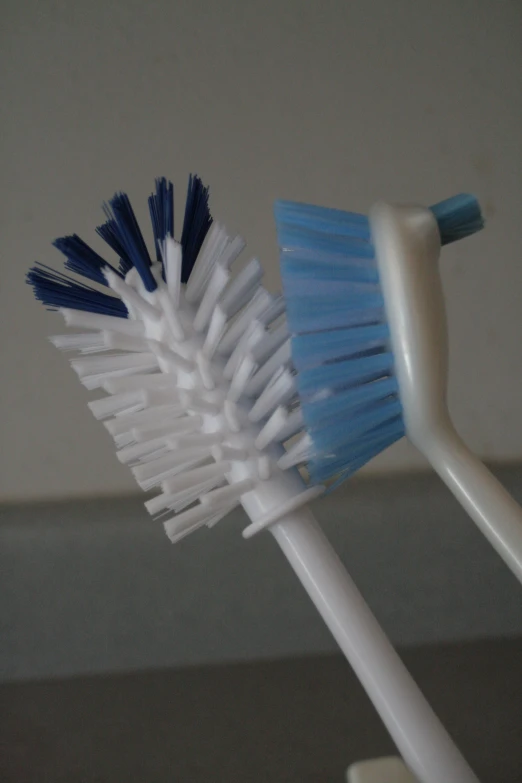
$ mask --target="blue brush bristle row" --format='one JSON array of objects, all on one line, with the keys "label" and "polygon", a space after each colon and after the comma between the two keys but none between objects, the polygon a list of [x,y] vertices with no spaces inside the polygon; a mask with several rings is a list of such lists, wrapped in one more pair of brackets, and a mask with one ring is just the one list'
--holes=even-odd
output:
[{"label": "blue brush bristle row", "polygon": [[[312,482],[337,485],[405,434],[402,411],[389,343],[389,335],[369,221],[364,215],[293,202],[280,201],[274,206],[288,323],[292,338],[292,357],[305,428],[310,440],[306,458]],[[483,224],[479,205],[474,197],[463,194],[439,203],[431,208],[436,217],[443,245],[458,240],[482,228]]]},{"label": "blue brush bristle row", "polygon": [[212,224],[212,218],[208,207],[209,189],[204,186],[200,178],[196,175],[190,175],[188,185],[181,241],[182,249],[182,266],[181,281],[185,284],[189,278],[204,240]]}]

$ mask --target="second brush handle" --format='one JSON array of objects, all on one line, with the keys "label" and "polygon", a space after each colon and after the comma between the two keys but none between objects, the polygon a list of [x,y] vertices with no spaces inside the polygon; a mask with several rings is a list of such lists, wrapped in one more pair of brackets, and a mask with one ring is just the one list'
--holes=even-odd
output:
[{"label": "second brush handle", "polygon": [[439,432],[432,435],[422,450],[442,479],[493,547],[522,584],[522,509],[502,485],[469,449],[449,422]]}]

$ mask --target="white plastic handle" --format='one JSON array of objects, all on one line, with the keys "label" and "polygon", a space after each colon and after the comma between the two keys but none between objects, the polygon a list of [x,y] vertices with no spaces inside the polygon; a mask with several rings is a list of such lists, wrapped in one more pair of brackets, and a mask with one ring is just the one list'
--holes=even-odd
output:
[{"label": "white plastic handle", "polygon": [[380,202],[371,208],[370,217],[373,242],[375,246],[388,323],[407,436],[418,449],[425,454],[444,481],[518,579],[522,582],[522,510],[477,458],[472,455],[455,431],[449,417],[446,400],[448,368],[448,342],[443,292],[438,266],[440,251],[440,235],[434,215],[429,209],[413,206],[396,206]]},{"label": "white plastic handle", "polygon": [[322,532],[308,509],[301,509],[273,526],[271,531],[362,684],[388,730],[405,762],[421,783],[479,783],[477,779],[434,713],[388,640],[333,549]]},{"label": "white plastic handle", "polygon": [[522,509],[489,470],[471,452],[448,421],[447,427],[434,438],[429,441],[423,450],[437,472],[464,508],[493,547],[518,579],[522,583]]}]

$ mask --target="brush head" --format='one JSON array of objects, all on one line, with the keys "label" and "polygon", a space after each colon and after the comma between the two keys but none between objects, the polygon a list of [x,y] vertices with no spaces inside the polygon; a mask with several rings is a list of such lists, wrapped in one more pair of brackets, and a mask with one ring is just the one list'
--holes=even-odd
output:
[{"label": "brush head", "polygon": [[[292,335],[291,352],[306,433],[284,460],[307,461],[312,481],[339,483],[406,434],[387,311],[394,304],[385,300],[368,219],[362,215],[280,200],[275,208],[281,267],[289,328]],[[473,196],[461,195],[437,204],[430,209],[437,222],[441,245],[472,234],[484,226],[479,206]]]},{"label": "brush head", "polygon": [[161,519],[172,542],[205,525],[211,527],[240,502],[247,505],[257,530],[262,528],[264,510],[272,523],[283,508],[294,508],[309,498],[296,471],[285,471],[285,444],[301,432],[303,421],[298,401],[283,299],[269,293],[261,284],[262,268],[257,258],[245,262],[235,274],[230,270],[246,245],[240,236],[230,236],[222,225],[213,222],[208,207],[208,190],[197,176],[190,176],[180,241],[174,239],[174,187],[164,178],[158,179],[149,200],[156,260],[152,260],[127,194],[119,193],[105,205],[106,223],[96,230],[118,257],[111,265],[76,235],[55,241],[55,246],[66,255],[66,268],[96,284],[97,288],[40,265],[31,269],[26,278],[38,298],[50,309],[58,310],[74,332],[50,338],[59,350],[75,352],[70,364],[86,388],[104,390],[107,395],[88,404],[94,416],[103,423],[116,443],[118,460],[129,466],[141,489],[155,494],[145,503],[149,513]]}]

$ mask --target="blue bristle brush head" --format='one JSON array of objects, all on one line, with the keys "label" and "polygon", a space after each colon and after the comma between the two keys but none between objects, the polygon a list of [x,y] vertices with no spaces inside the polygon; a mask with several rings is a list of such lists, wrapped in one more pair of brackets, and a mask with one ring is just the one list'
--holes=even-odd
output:
[{"label": "blue bristle brush head", "polygon": [[[394,360],[389,343],[389,332],[369,222],[364,215],[294,202],[278,201],[274,206],[288,323],[292,338],[292,356],[305,427],[309,440],[306,457],[311,480],[315,483],[332,482],[336,486],[405,434],[399,391],[394,374]],[[437,221],[442,245],[464,238],[481,229],[484,224],[478,202],[472,195],[462,194],[433,205],[431,209]]]}]

